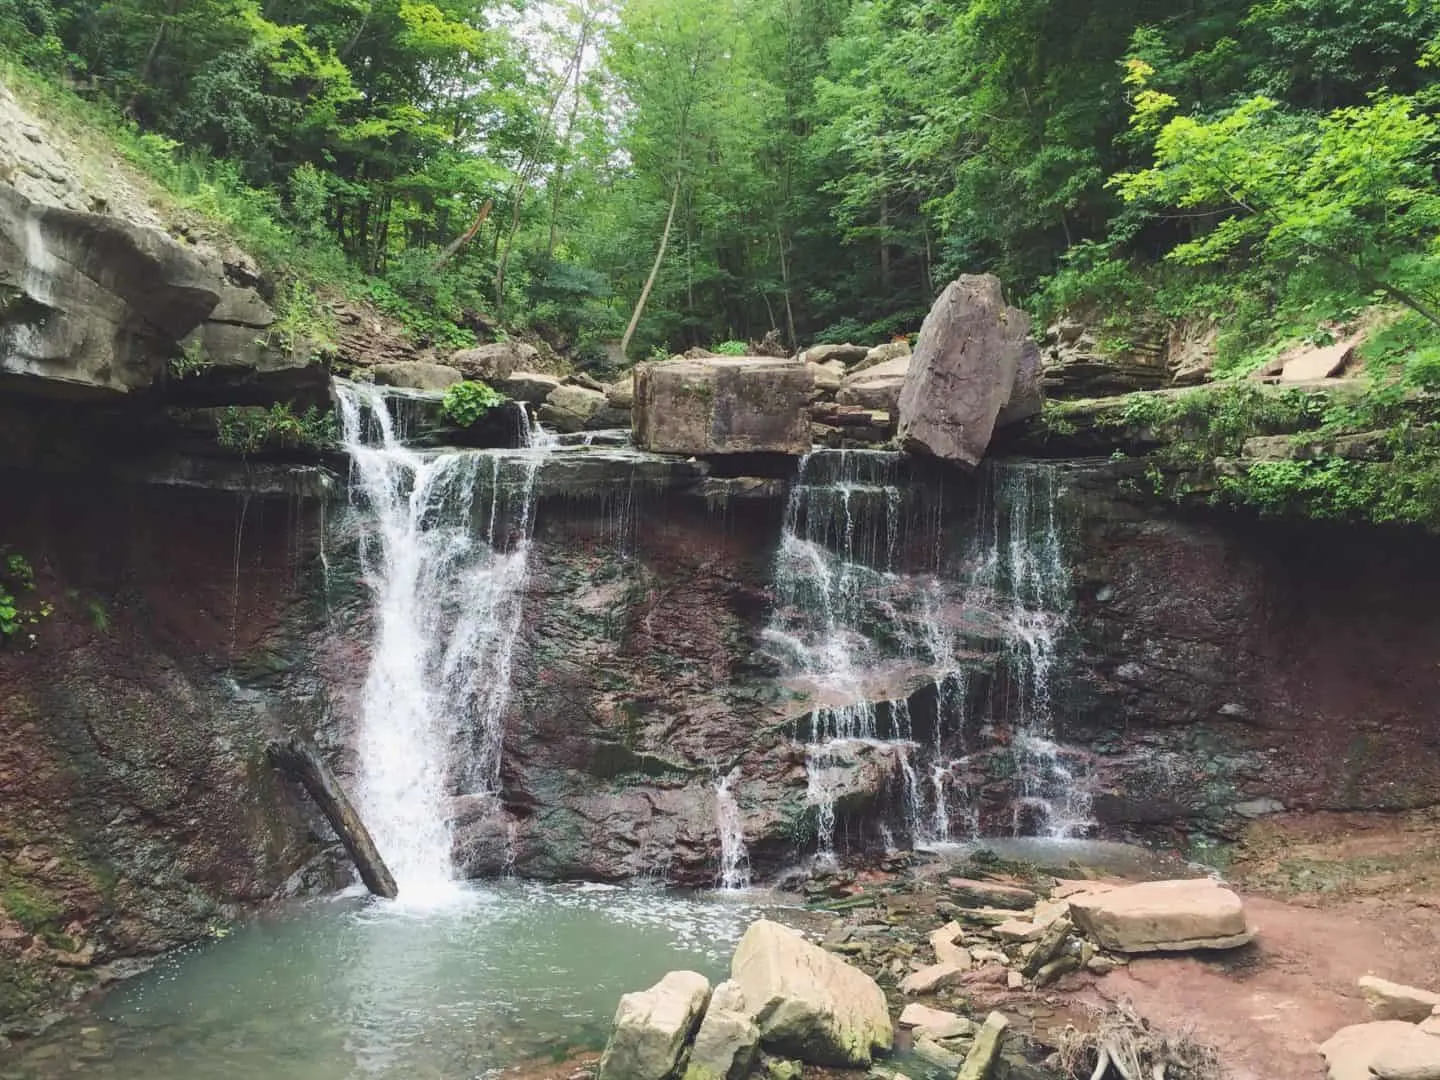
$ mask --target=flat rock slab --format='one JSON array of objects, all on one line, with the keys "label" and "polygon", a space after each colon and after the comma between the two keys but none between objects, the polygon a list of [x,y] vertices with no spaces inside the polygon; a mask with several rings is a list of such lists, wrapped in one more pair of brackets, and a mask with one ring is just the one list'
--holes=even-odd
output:
[{"label": "flat rock slab", "polygon": [[931,994],[943,988],[960,984],[969,967],[953,963],[940,962],[917,970],[904,977],[899,985],[900,991],[905,994],[916,995]]},{"label": "flat rock slab", "polygon": [[1416,1028],[1411,1034],[1386,1046],[1370,1063],[1370,1070],[1380,1080],[1440,1080],[1440,1038],[1423,1032]]},{"label": "flat rock slab", "polygon": [[1414,1023],[1425,1022],[1440,1005],[1440,993],[1392,982],[1373,976],[1364,976],[1358,980],[1359,989],[1376,1020],[1398,1020]]},{"label": "flat rock slab", "polygon": [[1248,943],[1254,935],[1247,923],[1243,903],[1238,895],[1210,879],[1199,879],[1141,883],[1099,894],[1073,896],[1068,900],[1073,923],[1101,948],[1122,953],[1234,948]]},{"label": "flat rock slab", "polygon": [[902,1010],[898,1021],[901,1026],[913,1028],[917,1034],[936,1040],[973,1036],[978,1026],[972,1021],[956,1014],[932,1008],[919,1003],[910,1003]]},{"label": "flat rock slab", "polygon": [[1028,910],[1036,903],[1037,895],[1030,890],[1002,883],[959,878],[949,878],[946,884],[956,902],[964,906],[988,907],[1015,910]]},{"label": "flat rock slab", "polygon": [[1341,1029],[1319,1047],[1328,1067],[1328,1080],[1375,1080],[1371,1068],[1376,1059],[1383,1053],[1414,1038],[1434,1038],[1419,1033],[1415,1026],[1401,1021],[1389,1020],[1349,1026]]},{"label": "flat rock slab", "polygon": [[643,364],[635,372],[632,431],[636,445],[648,451],[704,457],[744,453],[806,454],[812,446],[808,409],[813,387],[809,365],[797,361],[752,357],[704,357]]}]

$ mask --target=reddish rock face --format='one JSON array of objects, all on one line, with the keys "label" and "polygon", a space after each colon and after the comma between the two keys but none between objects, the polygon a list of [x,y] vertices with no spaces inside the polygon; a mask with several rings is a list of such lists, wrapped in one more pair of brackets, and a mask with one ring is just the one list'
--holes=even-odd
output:
[{"label": "reddish rock face", "polygon": [[1104,825],[1173,841],[1231,835],[1248,817],[1280,809],[1394,809],[1435,805],[1440,787],[1440,750],[1434,721],[1440,698],[1434,658],[1440,654],[1440,575],[1435,574],[1431,539],[1395,530],[1335,528],[1319,523],[1263,522],[1233,514],[1174,517],[1120,496],[1107,467],[1081,478],[1072,494],[1079,529],[1074,561],[1080,650],[1071,676],[1066,738],[1090,745],[1098,773],[1096,813]]},{"label": "reddish rock face", "polygon": [[310,816],[263,763],[263,743],[280,722],[279,701],[305,706],[294,645],[309,632],[306,588],[317,519],[313,506],[230,495],[5,474],[5,541],[36,567],[38,597],[54,603],[54,613],[34,626],[34,646],[0,648],[0,1015],[0,1027],[8,1016],[62,1000],[72,984],[94,984],[107,963],[197,939],[233,905],[268,900],[312,856]]}]

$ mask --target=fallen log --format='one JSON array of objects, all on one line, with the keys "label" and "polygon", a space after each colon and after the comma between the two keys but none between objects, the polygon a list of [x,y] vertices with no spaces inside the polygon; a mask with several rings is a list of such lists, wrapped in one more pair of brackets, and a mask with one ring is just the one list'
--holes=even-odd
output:
[{"label": "fallen log", "polygon": [[294,739],[272,741],[267,747],[267,756],[274,767],[301,783],[338,836],[355,864],[363,882],[372,894],[392,900],[399,894],[396,884],[376,847],[370,834],[332,772],[312,747]]}]

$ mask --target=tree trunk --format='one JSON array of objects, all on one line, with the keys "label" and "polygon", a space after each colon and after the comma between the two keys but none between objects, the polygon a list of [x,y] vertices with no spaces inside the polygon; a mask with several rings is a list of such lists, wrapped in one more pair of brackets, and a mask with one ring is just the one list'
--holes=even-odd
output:
[{"label": "tree trunk", "polygon": [[662,264],[675,214],[680,191],[680,176],[677,171],[672,190],[672,196],[655,260],[643,287],[621,342],[621,356],[626,353]]},{"label": "tree trunk", "polygon": [[468,243],[472,240],[487,219],[492,208],[492,200],[486,200],[475,220],[468,230],[449,244],[432,265],[432,272],[438,271]]},{"label": "tree trunk", "polygon": [[880,263],[880,281],[882,292],[888,296],[891,285],[891,255],[888,237],[890,217],[888,194],[882,193],[879,212],[880,249],[879,253]]},{"label": "tree trunk", "polygon": [[362,880],[372,894],[388,899],[398,896],[398,888],[365,826],[333,774],[313,748],[296,740],[282,741],[276,740],[267,746],[267,756],[275,767],[301,783],[334,830],[354,862]]},{"label": "tree trunk", "polygon": [[783,227],[777,223],[777,236],[779,244],[779,254],[785,305],[785,310],[789,348],[794,349],[798,348],[798,343],[792,303],[789,267],[786,251],[786,243]]}]

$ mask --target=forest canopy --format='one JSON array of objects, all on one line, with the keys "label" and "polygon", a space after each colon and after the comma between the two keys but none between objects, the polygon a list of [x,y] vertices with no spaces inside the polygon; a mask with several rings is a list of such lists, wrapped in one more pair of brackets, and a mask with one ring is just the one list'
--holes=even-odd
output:
[{"label": "forest canopy", "polygon": [[1118,332],[1143,315],[1223,317],[1236,355],[1288,326],[1304,330],[1381,298],[1433,323],[1440,311],[1440,7],[1431,0],[874,0],[432,0],[0,0],[0,44],[13,61],[65,82],[126,124],[156,168],[244,203],[232,215],[283,274],[366,295],[428,343],[451,348],[504,330],[533,330],[593,367],[605,363],[601,343],[620,339],[654,270],[629,355],[778,334],[782,341],[875,340],[914,330],[937,289],[956,272],[992,271],[1043,318],[1065,309],[1102,312]]}]

